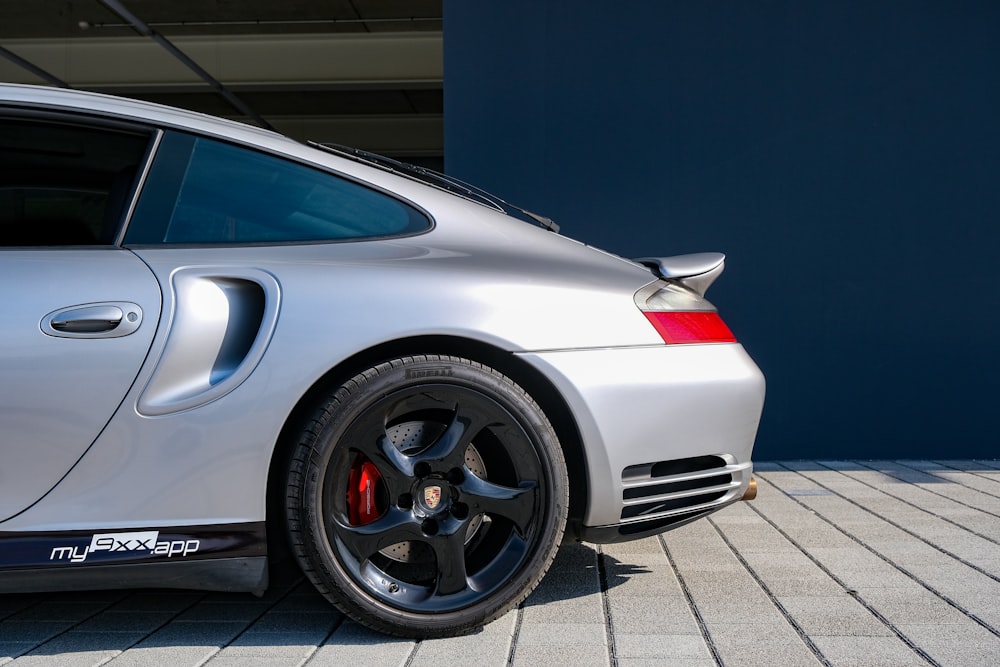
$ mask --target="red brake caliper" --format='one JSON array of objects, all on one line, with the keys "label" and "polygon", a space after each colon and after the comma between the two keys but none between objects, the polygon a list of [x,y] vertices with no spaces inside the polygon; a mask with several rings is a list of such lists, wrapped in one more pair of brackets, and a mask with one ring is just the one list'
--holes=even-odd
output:
[{"label": "red brake caliper", "polygon": [[376,466],[359,453],[350,470],[347,498],[350,523],[356,526],[365,525],[373,522],[381,516],[382,512],[378,507],[377,486],[381,480],[381,476]]}]

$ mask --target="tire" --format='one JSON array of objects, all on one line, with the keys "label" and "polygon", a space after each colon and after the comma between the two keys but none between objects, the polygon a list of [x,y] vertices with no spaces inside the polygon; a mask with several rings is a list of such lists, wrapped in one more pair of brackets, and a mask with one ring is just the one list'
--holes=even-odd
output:
[{"label": "tire", "polygon": [[338,388],[312,416],[293,451],[287,477],[286,512],[292,549],[308,577],[322,594],[350,617],[378,631],[410,638],[444,637],[467,633],[499,617],[525,599],[546,572],[556,553],[565,527],[568,498],[566,466],[556,434],[540,408],[525,391],[500,372],[467,359],[430,355],[395,359],[364,371]]}]

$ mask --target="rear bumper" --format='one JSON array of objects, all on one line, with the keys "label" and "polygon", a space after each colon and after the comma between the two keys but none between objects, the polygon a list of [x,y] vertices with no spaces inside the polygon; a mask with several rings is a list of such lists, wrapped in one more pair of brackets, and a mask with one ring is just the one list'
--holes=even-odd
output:
[{"label": "rear bumper", "polygon": [[587,506],[574,529],[578,537],[603,542],[633,539],[669,529],[740,499],[750,482],[752,471],[751,455],[763,404],[764,376],[739,344],[704,344],[561,351],[524,354],[523,358],[545,374],[557,387],[573,413],[584,444],[587,481]]}]

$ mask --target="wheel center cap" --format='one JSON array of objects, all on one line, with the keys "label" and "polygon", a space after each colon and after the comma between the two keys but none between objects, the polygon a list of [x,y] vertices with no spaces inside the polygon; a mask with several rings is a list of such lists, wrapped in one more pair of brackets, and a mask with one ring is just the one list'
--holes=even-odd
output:
[{"label": "wheel center cap", "polygon": [[430,483],[424,485],[420,490],[417,496],[419,504],[427,511],[431,513],[436,513],[446,508],[450,500],[448,496],[447,490],[442,484],[436,483]]}]

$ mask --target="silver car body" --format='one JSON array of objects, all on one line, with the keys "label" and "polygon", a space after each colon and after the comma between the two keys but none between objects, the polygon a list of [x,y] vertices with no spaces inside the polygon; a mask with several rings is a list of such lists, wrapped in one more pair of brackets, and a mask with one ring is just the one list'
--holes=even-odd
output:
[{"label": "silver car body", "polygon": [[[331,371],[370,350],[488,350],[539,381],[561,402],[583,446],[567,455],[576,499],[573,535],[593,539],[625,539],[701,515],[741,498],[752,477],[751,453],[764,397],[763,376],[739,343],[666,345],[636,304],[636,293],[666,284],[646,266],[611,255],[431,186],[248,126],[140,102],[45,88],[0,85],[0,111],[17,109],[116,119],[212,137],[346,176],[403,199],[433,218],[432,230],[407,237],[349,242],[234,246],[124,246],[120,234],[114,246],[0,248],[0,539],[27,554],[33,537],[45,549],[17,561],[0,557],[0,591],[87,585],[71,579],[28,577],[26,571],[70,569],[84,562],[58,546],[62,535],[75,536],[94,553],[107,544],[150,551],[163,544],[160,561],[182,560],[195,542],[210,543],[186,527],[264,526],[272,456],[284,426],[300,402]],[[249,566],[249,572],[222,578],[228,588],[260,589],[263,585],[263,545],[255,550],[219,550],[220,557]],[[107,317],[109,307],[132,326],[129,331],[66,335],[51,327],[64,318]],[[708,461],[713,463],[656,474],[657,463],[679,460]],[[179,576],[184,585],[216,587],[216,579]]]}]

